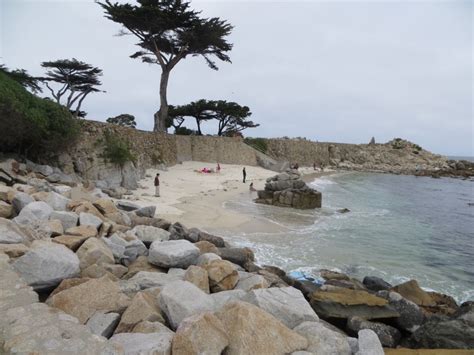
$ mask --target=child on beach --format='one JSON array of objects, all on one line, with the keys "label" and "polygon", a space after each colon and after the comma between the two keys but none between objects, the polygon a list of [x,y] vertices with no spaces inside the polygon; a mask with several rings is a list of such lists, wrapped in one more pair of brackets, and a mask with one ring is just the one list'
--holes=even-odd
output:
[{"label": "child on beach", "polygon": [[256,190],[253,185],[253,181],[251,184],[250,182],[249,188],[250,192],[256,191]]}]

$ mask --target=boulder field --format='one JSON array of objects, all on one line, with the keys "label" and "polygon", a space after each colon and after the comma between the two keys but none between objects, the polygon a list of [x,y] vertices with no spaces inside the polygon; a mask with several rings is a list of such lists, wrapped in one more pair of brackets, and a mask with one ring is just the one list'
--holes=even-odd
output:
[{"label": "boulder field", "polygon": [[[110,200],[103,192],[49,181],[39,174],[26,171],[12,186],[0,185],[1,211],[6,211],[0,218],[0,353],[63,354],[295,354],[384,354],[384,348],[440,349],[474,349],[474,307],[472,301],[459,305],[449,296],[423,290],[414,279],[399,285],[392,285],[379,278],[368,276],[362,281],[334,271],[321,270],[322,285],[303,278],[293,278],[277,267],[259,265],[251,249],[231,245],[221,237],[156,218],[153,205],[142,209],[125,201]],[[276,179],[269,182],[274,185],[286,180]]]}]

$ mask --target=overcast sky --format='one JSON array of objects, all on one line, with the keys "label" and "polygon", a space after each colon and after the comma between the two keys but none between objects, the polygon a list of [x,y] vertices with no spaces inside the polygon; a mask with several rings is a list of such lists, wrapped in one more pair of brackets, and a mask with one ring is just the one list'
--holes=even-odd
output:
[{"label": "overcast sky", "polygon": [[[473,88],[473,6],[471,1],[228,1],[195,1],[192,7],[203,11],[204,16],[218,16],[236,26],[229,40],[235,45],[230,55],[233,63],[219,63],[219,71],[210,70],[202,58],[190,58],[177,64],[170,77],[168,101],[173,104],[181,104],[202,98],[231,100],[250,107],[253,120],[260,123],[260,127],[244,132],[249,136],[278,137],[306,137],[311,140],[356,143],[368,143],[373,135],[378,142],[385,142],[395,137],[406,138],[434,152],[447,155],[474,155]],[[123,113],[134,114],[140,129],[151,130],[153,126],[153,114],[158,108],[159,66],[146,64],[128,57],[137,50],[133,36],[117,37],[120,26],[104,18],[101,8],[91,0],[0,0],[1,41],[0,60],[10,68],[24,68],[34,75],[42,75],[40,62],[50,60],[74,57],[100,67],[104,70],[103,87],[108,93],[90,95],[82,104],[90,119],[101,120]],[[215,133],[212,126],[204,126],[204,132]],[[187,127],[196,128],[190,121]]]}]

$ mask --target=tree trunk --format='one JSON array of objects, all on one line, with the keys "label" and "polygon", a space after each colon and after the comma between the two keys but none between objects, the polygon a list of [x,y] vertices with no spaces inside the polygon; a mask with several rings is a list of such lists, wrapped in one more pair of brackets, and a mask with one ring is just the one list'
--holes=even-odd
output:
[{"label": "tree trunk", "polygon": [[167,99],[167,88],[170,71],[169,69],[163,69],[162,72],[160,82],[160,109],[155,113],[154,118],[154,132],[167,132],[166,123],[168,117],[168,113],[169,109]]},{"label": "tree trunk", "polygon": [[200,124],[200,120],[197,118],[195,118],[196,122],[198,135],[202,135]]}]

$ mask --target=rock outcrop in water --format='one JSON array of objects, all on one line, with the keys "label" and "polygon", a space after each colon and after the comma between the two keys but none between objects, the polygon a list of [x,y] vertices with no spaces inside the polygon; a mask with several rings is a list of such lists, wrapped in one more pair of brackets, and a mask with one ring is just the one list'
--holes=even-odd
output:
[{"label": "rock outcrop in water", "polygon": [[254,201],[257,203],[272,205],[282,207],[289,207],[299,209],[312,209],[321,207],[322,199],[321,193],[311,188],[302,180],[299,172],[293,169],[289,169],[284,173],[282,173],[268,179],[265,185],[265,189],[258,192],[258,198]]},{"label": "rock outcrop in water", "polygon": [[[451,297],[433,292],[425,292],[415,281],[393,286],[378,278],[368,277],[363,282],[338,272],[320,270],[318,282],[313,279],[292,277],[277,267],[257,265],[251,248],[231,247],[223,238],[154,217],[139,215],[133,206],[96,196],[83,189],[81,196],[87,200],[75,200],[69,187],[27,174],[11,187],[0,184],[0,201],[9,211],[8,218],[0,218],[0,353],[75,354],[235,354],[365,354],[384,355],[382,347],[447,348],[469,349],[474,347],[474,309],[470,301],[459,307]],[[299,178],[270,179],[270,186],[286,186]],[[69,200],[65,207],[47,194],[51,190]],[[46,214],[33,209],[40,197]],[[17,219],[18,215],[27,213],[29,218]]]}]

